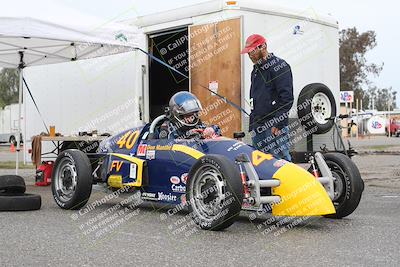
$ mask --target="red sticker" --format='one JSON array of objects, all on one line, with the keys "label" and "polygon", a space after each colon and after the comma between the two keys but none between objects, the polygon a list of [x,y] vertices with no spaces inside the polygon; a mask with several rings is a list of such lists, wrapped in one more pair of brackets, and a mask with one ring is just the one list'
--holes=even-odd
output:
[{"label": "red sticker", "polygon": [[137,156],[144,156],[146,155],[147,145],[148,144],[140,144],[138,147],[137,152]]}]

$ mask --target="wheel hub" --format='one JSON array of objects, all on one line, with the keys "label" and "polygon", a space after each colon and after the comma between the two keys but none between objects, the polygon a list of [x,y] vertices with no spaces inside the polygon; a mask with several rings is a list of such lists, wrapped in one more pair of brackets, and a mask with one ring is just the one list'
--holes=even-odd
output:
[{"label": "wheel hub", "polygon": [[319,92],[321,93],[316,93],[312,99],[312,114],[316,122],[320,124],[326,124],[328,121],[326,119],[330,118],[332,110],[331,109],[331,104],[329,99],[327,95],[323,93]]},{"label": "wheel hub", "polygon": [[76,188],[77,182],[77,174],[76,167],[71,160],[67,159],[65,159],[59,163],[56,170],[55,175],[55,188],[59,195],[59,197],[63,199],[63,201],[67,201],[71,199]]},{"label": "wheel hub", "polygon": [[224,187],[225,185],[222,177],[218,170],[211,166],[205,166],[197,171],[196,175],[200,176],[196,180],[193,187],[194,191],[194,207],[199,214],[201,216],[206,219],[211,219],[219,213],[221,209],[224,199],[225,201]]},{"label": "wheel hub", "polygon": [[341,195],[342,197],[344,187],[343,182],[339,175],[337,173],[333,172],[332,171],[333,176],[334,188],[334,197],[333,201],[337,201],[338,200]]}]

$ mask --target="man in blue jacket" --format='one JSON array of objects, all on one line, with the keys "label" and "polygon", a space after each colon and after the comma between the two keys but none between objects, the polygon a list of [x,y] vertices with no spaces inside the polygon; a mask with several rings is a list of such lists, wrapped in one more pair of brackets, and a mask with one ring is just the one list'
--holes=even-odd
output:
[{"label": "man in blue jacket", "polygon": [[253,144],[257,149],[274,155],[274,157],[291,161],[291,157],[289,153],[290,149],[288,119],[288,114],[293,104],[293,79],[291,69],[288,63],[271,53],[268,53],[266,40],[262,35],[254,34],[247,38],[245,47],[240,54],[248,54],[254,65],[251,75],[250,102],[251,109],[249,130],[252,137]]}]

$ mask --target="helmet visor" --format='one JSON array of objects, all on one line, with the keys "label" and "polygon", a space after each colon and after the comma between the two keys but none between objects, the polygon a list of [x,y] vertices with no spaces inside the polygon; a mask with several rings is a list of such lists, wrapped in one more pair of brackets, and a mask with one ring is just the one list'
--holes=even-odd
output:
[{"label": "helmet visor", "polygon": [[192,113],[200,111],[202,108],[200,102],[194,99],[190,99],[190,100],[185,101],[180,105],[181,109],[182,110],[184,114]]}]

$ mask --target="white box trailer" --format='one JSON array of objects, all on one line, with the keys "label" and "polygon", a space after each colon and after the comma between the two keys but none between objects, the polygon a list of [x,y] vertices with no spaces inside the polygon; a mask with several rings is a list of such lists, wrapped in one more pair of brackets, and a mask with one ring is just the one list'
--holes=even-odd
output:
[{"label": "white box trailer", "polygon": [[[231,137],[233,132],[248,130],[248,117],[236,109],[220,100],[201,86],[209,87],[250,112],[249,100],[250,76],[253,65],[246,55],[239,55],[248,35],[259,33],[267,38],[269,51],[284,59],[291,65],[294,79],[295,108],[300,91],[309,84],[320,83],[329,87],[337,101],[339,94],[339,55],[338,24],[331,16],[321,16],[310,9],[298,11],[269,5],[263,1],[229,1],[217,0],[136,18],[123,22],[139,27],[143,34],[139,44],[144,49],[189,77],[189,80],[172,71],[139,51],[130,53],[91,60],[27,68],[24,75],[37,101],[46,122],[64,134],[71,134],[95,129],[115,133],[120,129],[147,122],[163,112],[173,94],[181,90],[189,90],[199,97],[205,110],[201,118],[209,123],[219,124],[225,135]],[[324,134],[303,138],[295,143],[293,147],[296,151],[320,150],[320,145],[325,144],[332,149],[331,132]],[[31,100],[25,95],[27,106],[27,134],[28,138],[45,130]],[[121,114],[131,114],[125,122],[120,120]],[[123,105],[127,107],[124,111],[114,112],[117,107]],[[290,120],[297,120],[297,112],[292,112]],[[108,127],[117,121],[121,122],[113,127]],[[335,102],[338,111],[339,101]]]},{"label": "white box trailer", "polygon": [[[3,109],[0,109],[0,143],[9,143],[13,142],[14,144],[16,143],[18,128],[18,104],[13,104],[5,106]],[[23,122],[23,109],[21,114],[22,120],[22,124]]]},{"label": "white box trailer", "polygon": [[[202,117],[206,122],[219,124],[225,135],[232,137],[232,132],[243,131],[247,132],[249,120],[248,116],[225,103],[221,103],[220,99],[203,88],[204,86],[215,90],[250,113],[249,99],[250,77],[253,65],[247,55],[241,56],[240,51],[249,35],[256,33],[263,35],[267,40],[269,51],[284,59],[291,65],[294,79],[294,92],[295,100],[290,117],[292,122],[298,120],[297,112],[298,98],[301,91],[310,84],[319,83],[327,86],[336,100],[334,106],[339,111],[339,46],[338,23],[333,17],[316,14],[313,9],[301,10],[294,10],[269,5],[266,1],[228,1],[223,0],[208,2],[141,17],[129,22],[143,30],[147,51],[191,78],[185,78],[144,55],[138,57],[138,64],[142,65],[142,85],[141,89],[145,118],[152,119],[162,112],[170,97],[177,91],[188,90],[197,95],[206,109]],[[295,142],[293,148],[297,151],[306,151],[319,150],[324,143],[329,149],[333,149],[331,138],[332,130],[327,133],[310,135]]]}]

